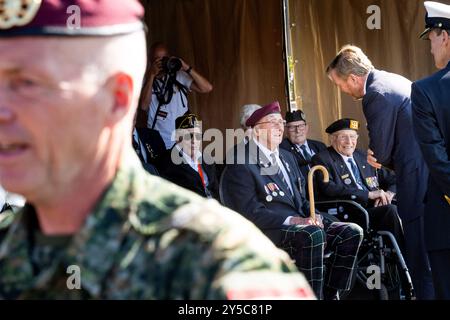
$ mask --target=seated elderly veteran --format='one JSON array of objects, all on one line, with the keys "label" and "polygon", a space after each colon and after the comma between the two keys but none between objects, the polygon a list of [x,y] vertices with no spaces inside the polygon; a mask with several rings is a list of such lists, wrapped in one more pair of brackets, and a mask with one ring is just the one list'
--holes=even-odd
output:
[{"label": "seated elderly veteran", "polygon": [[160,162],[158,169],[162,177],[180,186],[190,190],[206,198],[214,198],[218,199],[218,181],[214,164],[208,164],[203,161],[201,149],[202,137],[201,121],[195,114],[186,114],[176,119],[175,127],[176,127],[175,137],[177,142],[168,152],[166,152]]},{"label": "seated elderly veteran", "polygon": [[331,146],[325,150],[315,155],[312,160],[312,165],[321,165],[327,168],[330,175],[330,182],[324,183],[321,179],[321,173],[317,174],[318,198],[322,200],[353,200],[366,207],[369,214],[370,224],[373,229],[391,231],[402,248],[404,242],[401,222],[397,212],[397,207],[391,203],[395,195],[396,187],[396,178],[393,172],[384,168],[377,170],[368,164],[366,152],[356,149],[358,137],[359,122],[355,120],[346,118],[335,121],[325,130],[330,136]]},{"label": "seated elderly veteran", "polygon": [[315,154],[327,148],[325,144],[321,142],[307,138],[309,129],[309,125],[306,121],[306,117],[303,111],[297,110],[292,112],[288,111],[285,116],[286,123],[286,137],[279,146],[281,148],[291,152],[297,161],[301,171],[306,180],[309,172],[311,160]]},{"label": "seated elderly veteran", "polygon": [[[247,121],[247,125],[253,128],[251,140],[246,144],[244,164],[228,164],[222,176],[222,192],[226,193],[225,204],[243,215],[257,226],[278,246],[286,250],[294,260],[299,270],[303,272],[318,298],[337,299],[339,290],[349,290],[353,271],[363,232],[358,225],[350,223],[332,223],[324,219],[318,214],[315,221],[309,218],[309,204],[304,195],[304,179],[300,172],[296,161],[290,152],[278,148],[283,136],[284,123],[278,102],[274,102],[254,112]],[[324,275],[324,251],[331,252],[331,264]]]}]

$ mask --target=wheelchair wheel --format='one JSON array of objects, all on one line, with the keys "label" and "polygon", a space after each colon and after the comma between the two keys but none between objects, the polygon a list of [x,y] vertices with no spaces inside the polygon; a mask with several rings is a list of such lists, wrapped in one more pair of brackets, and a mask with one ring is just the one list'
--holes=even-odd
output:
[{"label": "wheelchair wheel", "polygon": [[390,262],[386,264],[386,272],[384,282],[383,280],[383,285],[386,287],[386,291],[388,295],[389,300],[400,300],[401,296],[400,293],[402,286],[402,281],[401,281],[399,268],[397,263],[393,261],[390,261]]},{"label": "wheelchair wheel", "polygon": [[390,300],[390,297],[387,287],[383,284],[382,283],[379,291],[379,300]]}]

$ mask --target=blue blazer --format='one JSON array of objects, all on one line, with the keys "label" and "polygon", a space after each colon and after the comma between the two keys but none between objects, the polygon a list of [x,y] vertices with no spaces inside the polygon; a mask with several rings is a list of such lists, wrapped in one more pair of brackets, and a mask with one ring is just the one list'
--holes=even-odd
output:
[{"label": "blue blazer", "polygon": [[364,114],[366,118],[370,141],[369,146],[374,152],[376,157],[381,164],[394,170],[397,178],[397,203],[400,216],[405,223],[423,215],[424,211],[423,201],[425,197],[428,172],[418,144],[414,136],[412,121],[411,92],[411,81],[399,75],[377,70],[373,70],[368,77],[366,85],[366,93],[362,101]]},{"label": "blue blazer", "polygon": [[288,173],[293,190],[295,196],[292,196],[288,188],[277,174],[262,175],[265,172],[270,173],[270,162],[259,149],[254,142],[250,141],[245,147],[245,164],[230,164],[226,166],[222,174],[221,187],[224,205],[238,212],[251,221],[277,245],[281,245],[283,224],[288,216],[296,216],[305,217],[309,216],[309,203],[306,199],[304,193],[305,181],[292,154],[282,149],[278,149],[280,157]]},{"label": "blue blazer", "polygon": [[415,82],[412,86],[413,120],[416,136],[430,172],[426,201],[425,230],[426,243],[429,250],[450,249],[450,205],[445,199],[445,195],[450,196],[450,62],[446,68],[425,79]]}]

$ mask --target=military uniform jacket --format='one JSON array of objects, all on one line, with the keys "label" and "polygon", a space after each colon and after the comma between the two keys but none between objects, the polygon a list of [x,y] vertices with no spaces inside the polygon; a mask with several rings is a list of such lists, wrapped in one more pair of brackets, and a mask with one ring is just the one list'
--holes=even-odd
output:
[{"label": "military uniform jacket", "polygon": [[[158,164],[162,155],[166,151],[164,142],[160,135],[158,131],[145,127],[135,127],[137,132],[139,140],[139,145],[135,146],[134,147],[142,163],[146,163],[154,165]],[[141,153],[142,152],[141,143],[144,148],[146,155],[147,162]]]},{"label": "military uniform jacket", "polygon": [[293,155],[287,151],[279,148],[279,156],[289,176],[294,193],[292,197],[289,189],[278,175],[271,170],[270,162],[252,140],[245,147],[245,164],[235,164],[227,165],[222,175],[221,188],[222,200],[227,206],[240,213],[256,225],[278,246],[281,241],[283,224],[288,216],[298,216],[305,217],[309,216],[309,204],[304,195],[304,181]]},{"label": "military uniform jacket", "polygon": [[[297,161],[301,172],[305,179],[307,179],[309,171],[309,167],[310,163],[306,160],[301,152],[299,152],[295,146],[289,139],[285,138],[280,145],[280,147],[292,153]],[[325,144],[319,141],[307,139],[308,147],[313,150],[315,154],[319,153],[327,148]]]},{"label": "military uniform jacket", "polygon": [[415,132],[430,172],[426,201],[425,228],[426,242],[429,250],[450,249],[450,205],[445,199],[445,195],[450,196],[450,62],[446,68],[425,79],[415,82],[412,86],[413,117]]},{"label": "military uniform jacket", "polygon": [[[32,243],[33,233],[27,226],[27,221],[32,220],[35,213],[33,207],[28,205],[16,215],[8,214],[0,216],[0,298],[13,299],[200,299],[250,298],[267,295],[312,297],[311,292],[302,275],[298,273],[286,254],[279,250],[250,223],[235,213],[222,207],[215,200],[207,200],[145,172],[140,165],[137,157],[133,155],[131,160],[124,161],[115,178],[89,216],[81,230],[73,236],[68,244],[55,253],[50,246],[41,248],[37,255]],[[81,289],[69,289],[70,266],[79,267]]]},{"label": "military uniform jacket", "polygon": [[355,149],[353,157],[361,175],[362,182],[368,190],[363,190],[359,189],[350,171],[341,155],[335,151],[333,147],[328,147],[327,149],[315,155],[312,160],[312,165],[322,165],[328,170],[330,178],[329,183],[324,183],[322,179],[322,174],[318,172],[316,181],[318,193],[318,198],[322,200],[353,200],[366,207],[370,205],[368,197],[369,191],[374,191],[380,188],[386,191],[396,192],[395,178],[395,174],[388,170],[383,168],[377,172],[374,168],[367,163],[367,154],[359,149]]},{"label": "military uniform jacket", "polygon": [[364,115],[366,119],[370,142],[369,146],[374,152],[379,163],[394,170],[397,178],[397,203],[400,217],[406,223],[424,214],[423,200],[425,196],[428,173],[420,148],[414,136],[412,123],[411,90],[411,81],[399,75],[378,70],[374,70],[369,73],[366,84],[366,93],[362,101]]}]

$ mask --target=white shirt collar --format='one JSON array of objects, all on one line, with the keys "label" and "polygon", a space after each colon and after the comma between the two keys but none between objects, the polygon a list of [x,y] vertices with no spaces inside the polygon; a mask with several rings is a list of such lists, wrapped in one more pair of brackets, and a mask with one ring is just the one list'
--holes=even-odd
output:
[{"label": "white shirt collar", "polygon": [[352,159],[355,163],[353,156],[349,157],[344,155],[340,153],[338,154],[341,156],[345,163],[349,162],[348,161],[348,159]]},{"label": "white shirt collar", "polygon": [[303,145],[307,148],[308,152],[310,150],[307,140],[304,140],[306,141],[302,144],[296,144],[296,147],[297,145],[300,149]]},{"label": "white shirt collar", "polygon": [[366,95],[367,91],[367,83],[369,76],[372,71],[370,71],[367,75],[364,83],[363,92],[363,97]]},{"label": "white shirt collar", "polygon": [[182,155],[183,158],[186,163],[190,165],[193,169],[197,171],[198,169],[197,167],[199,163],[197,159],[201,159],[202,154],[198,151],[197,151],[195,159],[197,160],[194,160],[183,151],[177,143],[175,146]]},{"label": "white shirt collar", "polygon": [[273,153],[274,153],[277,159],[279,156],[279,151],[277,147],[273,152],[266,147],[260,143],[259,143],[254,137],[253,140],[258,147],[263,153],[270,162],[272,158],[271,155]]}]

